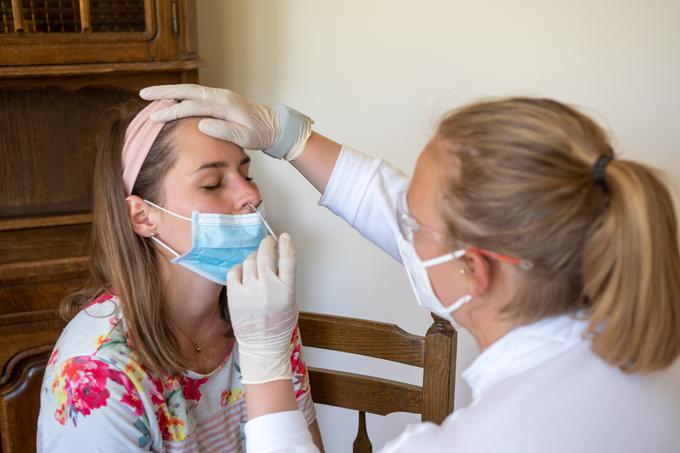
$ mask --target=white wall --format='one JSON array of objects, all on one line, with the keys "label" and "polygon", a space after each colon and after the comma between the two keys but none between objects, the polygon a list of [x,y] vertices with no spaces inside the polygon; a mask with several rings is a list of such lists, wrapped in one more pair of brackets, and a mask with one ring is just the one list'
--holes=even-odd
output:
[{"label": "white wall", "polygon": [[[582,106],[611,130],[616,150],[626,156],[665,169],[675,184],[680,186],[680,6],[679,0],[474,0],[399,0],[199,0],[200,53],[208,65],[200,71],[203,84],[227,87],[264,103],[285,102],[316,119],[316,130],[364,152],[386,158],[409,173],[441,112],[470,100],[491,95],[541,95]],[[338,219],[315,204],[319,196],[290,165],[256,155],[254,172],[277,231],[290,231],[300,252],[299,302],[303,309],[394,322],[413,332],[424,334],[429,317],[417,308],[401,268],[364,241]],[[418,383],[420,375],[415,369],[308,350],[308,363],[367,373]],[[322,431],[329,453],[350,451],[356,417],[344,410],[317,406]],[[368,419],[373,444],[378,447],[416,417],[400,414]],[[473,360],[476,350],[468,335],[460,334],[459,372]],[[470,399],[466,386],[458,382],[456,404],[464,406]]]}]

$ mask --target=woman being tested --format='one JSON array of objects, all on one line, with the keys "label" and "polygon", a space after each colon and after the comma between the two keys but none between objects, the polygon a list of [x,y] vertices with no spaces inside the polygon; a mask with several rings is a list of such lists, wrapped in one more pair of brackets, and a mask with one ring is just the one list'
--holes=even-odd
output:
[{"label": "woman being tested", "polygon": [[[249,158],[239,146],[201,134],[197,127],[199,119],[191,118],[162,124],[149,120],[151,114],[175,102],[155,101],[144,108],[139,102],[116,109],[99,149],[94,177],[94,220],[91,257],[92,273],[89,286],[64,302],[71,319],[54,348],[43,381],[38,429],[39,452],[243,451],[243,429],[246,418],[244,383],[260,381],[274,366],[293,383],[293,398],[321,447],[319,434],[296,329],[286,332],[286,354],[264,361],[234,341],[224,287],[228,270],[243,261],[268,233],[262,214],[260,192],[249,174]],[[280,236],[280,247],[284,250],[290,239],[285,234]]]},{"label": "woman being tested", "polygon": [[[285,157],[323,194],[320,202],[405,266],[420,305],[469,330],[482,353],[462,375],[472,390],[472,404],[453,413],[439,426],[428,422],[412,426],[384,448],[383,452],[566,452],[676,452],[680,450],[680,265],[677,235],[678,227],[669,192],[654,171],[641,164],[616,157],[602,129],[588,117],[563,104],[546,99],[514,98],[477,102],[446,114],[418,159],[412,181],[383,160],[371,158],[311,131],[311,120],[286,106],[263,107],[228,91],[181,84],[143,89],[144,97],[185,100],[153,116],[159,122],[186,116],[214,116],[198,124],[204,133],[278,157]],[[295,329],[294,269],[288,252],[281,253],[279,264],[272,258],[276,248],[272,240],[264,240],[258,251],[228,273],[228,297],[235,336],[263,357],[286,356],[285,343],[270,340],[290,334]],[[287,376],[272,373],[258,385],[246,385],[248,416],[245,432],[249,452],[316,452]],[[268,288],[289,286],[288,298]]]}]

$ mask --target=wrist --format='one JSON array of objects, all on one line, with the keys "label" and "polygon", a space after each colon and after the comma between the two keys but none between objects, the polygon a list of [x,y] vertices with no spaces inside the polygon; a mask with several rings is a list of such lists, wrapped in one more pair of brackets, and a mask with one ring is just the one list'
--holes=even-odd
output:
[{"label": "wrist", "polygon": [[292,108],[282,104],[276,104],[271,109],[281,125],[281,130],[275,142],[269,149],[262,150],[267,154],[278,159],[284,158],[289,161],[296,160],[302,153],[306,143],[312,132],[312,128],[313,120],[305,115]]},{"label": "wrist", "polygon": [[291,362],[292,344],[287,338],[287,344],[274,346],[268,344],[267,348],[262,348],[260,344],[256,347],[239,342],[239,353],[242,382],[245,384],[261,384],[276,381],[292,381],[293,375]]}]

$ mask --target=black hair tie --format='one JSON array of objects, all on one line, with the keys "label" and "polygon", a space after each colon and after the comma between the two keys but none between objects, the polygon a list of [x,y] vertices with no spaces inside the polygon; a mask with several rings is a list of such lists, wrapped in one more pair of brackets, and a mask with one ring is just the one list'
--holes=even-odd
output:
[{"label": "black hair tie", "polygon": [[600,155],[594,165],[593,170],[594,175],[596,183],[602,187],[606,193],[607,191],[607,186],[605,178],[605,174],[606,166],[612,161],[613,157],[609,155]]}]

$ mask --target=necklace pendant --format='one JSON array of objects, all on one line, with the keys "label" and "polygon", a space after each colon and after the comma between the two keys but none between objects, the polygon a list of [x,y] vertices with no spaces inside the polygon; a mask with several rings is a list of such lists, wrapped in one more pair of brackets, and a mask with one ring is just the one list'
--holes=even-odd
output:
[{"label": "necklace pendant", "polygon": [[200,353],[201,351],[201,346],[197,343],[193,343],[194,348],[196,353]]}]

